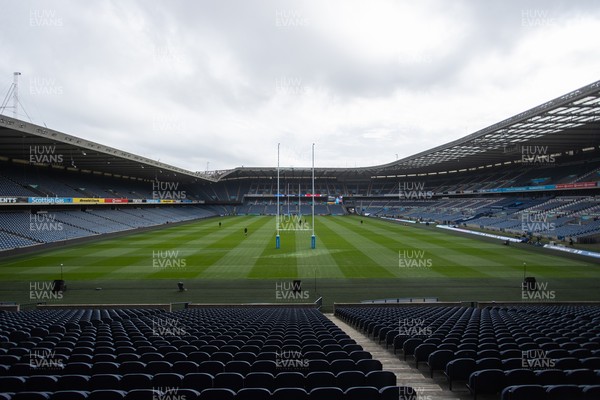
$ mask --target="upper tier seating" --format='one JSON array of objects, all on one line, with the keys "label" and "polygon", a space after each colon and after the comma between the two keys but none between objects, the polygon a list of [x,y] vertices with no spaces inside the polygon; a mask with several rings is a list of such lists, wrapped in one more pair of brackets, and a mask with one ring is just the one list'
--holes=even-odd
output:
[{"label": "upper tier seating", "polygon": [[101,234],[111,233],[133,229],[208,217],[217,215],[214,209],[202,206],[183,206],[175,207],[157,207],[110,209],[106,208],[100,209],[76,210],[64,210],[32,214],[28,212],[0,212],[0,250],[4,250],[28,246],[36,244],[53,242]]}]

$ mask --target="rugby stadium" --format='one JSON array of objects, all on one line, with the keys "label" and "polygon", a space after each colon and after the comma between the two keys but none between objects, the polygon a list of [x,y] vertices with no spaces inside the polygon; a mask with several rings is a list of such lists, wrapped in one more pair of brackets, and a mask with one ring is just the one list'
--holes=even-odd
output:
[{"label": "rugby stadium", "polygon": [[15,118],[0,114],[0,399],[324,399],[600,399],[600,93],[599,80],[456,140],[386,164],[355,168],[323,168],[318,165],[292,168],[276,165],[198,172],[181,168]]}]

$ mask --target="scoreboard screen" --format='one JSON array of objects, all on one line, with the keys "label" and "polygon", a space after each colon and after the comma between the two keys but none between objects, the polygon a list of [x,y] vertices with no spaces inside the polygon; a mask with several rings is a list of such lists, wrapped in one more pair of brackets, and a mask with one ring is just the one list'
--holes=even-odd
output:
[{"label": "scoreboard screen", "polygon": [[329,195],[328,198],[328,204],[332,205],[333,204],[343,204],[343,197],[342,195],[336,196]]}]

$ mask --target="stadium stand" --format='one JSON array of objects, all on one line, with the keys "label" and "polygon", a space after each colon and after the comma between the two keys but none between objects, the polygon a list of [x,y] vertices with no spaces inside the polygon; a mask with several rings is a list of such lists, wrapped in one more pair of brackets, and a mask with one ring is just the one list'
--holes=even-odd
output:
[{"label": "stadium stand", "polygon": [[[414,306],[388,307],[364,306],[338,306],[335,311],[336,316],[365,333],[374,340],[402,354],[403,358],[414,360],[416,368],[421,361],[428,365],[430,376],[444,373],[451,391],[458,381],[465,383],[475,399],[479,394],[500,393],[503,400],[522,398],[525,393],[541,393],[536,399],[555,398],[557,391],[567,398],[579,398],[585,394],[597,393],[600,382],[600,330],[598,326],[600,306],[522,305],[516,306],[475,308],[455,306],[424,307]],[[563,390],[574,394],[564,394]]]},{"label": "stadium stand", "polygon": [[337,398],[345,399],[364,398],[364,392],[376,400],[383,391],[396,386],[396,377],[390,372],[381,370],[381,363],[370,363],[372,357],[316,309],[275,307],[251,308],[208,308],[185,309],[171,313],[159,310],[125,309],[40,310],[14,313],[0,313],[0,341],[2,345],[0,356],[0,394],[12,398],[136,398],[169,388],[171,395],[186,394],[186,399],[224,398],[239,399],[250,398],[287,399],[291,398],[322,399],[325,393],[336,393]]},{"label": "stadium stand", "polygon": [[5,250],[17,248],[22,247],[30,247],[38,243],[30,239],[18,236],[5,231],[2,229],[0,232],[0,250]]},{"label": "stadium stand", "polygon": [[30,246],[35,244],[48,243],[101,234],[110,233],[177,222],[209,217],[217,215],[215,211],[199,206],[182,206],[176,207],[112,209],[87,209],[83,211],[61,210],[36,213],[26,212],[0,212],[0,248],[5,249]]},{"label": "stadium stand", "polygon": [[[528,193],[501,192],[501,190],[524,186],[541,187],[554,184],[594,183],[600,181],[600,158],[593,154],[577,154],[556,161],[553,165],[509,165],[481,171],[467,171],[449,176],[428,176],[425,183],[414,177],[386,179],[323,176],[315,182],[315,193],[323,193],[316,198],[315,215],[344,215],[351,211],[365,216],[402,218],[422,222],[462,225],[466,227],[504,232],[514,235],[527,235],[555,240],[577,240],[600,235],[600,198],[594,190],[587,192],[559,191]],[[30,164],[20,165],[3,162],[0,172],[0,196],[31,197],[43,198],[70,197],[127,199],[130,203],[119,207],[89,207],[77,210],[42,207],[30,212],[47,211],[63,228],[34,233],[27,222],[26,214],[4,207],[0,211],[0,218],[3,222],[0,250],[117,232],[219,215],[276,215],[276,195],[277,187],[272,177],[257,177],[250,179],[229,178],[219,182],[197,181],[177,183],[179,189],[185,192],[186,200],[203,204],[154,207],[148,204],[132,205],[132,201],[145,202],[153,197],[153,181],[85,173]],[[312,187],[307,175],[292,179],[284,178],[281,186],[286,195],[280,208],[281,214],[310,215],[312,211],[310,194]],[[421,188],[424,198],[401,198],[400,193],[407,188]],[[528,224],[527,218],[544,216],[544,223]],[[331,201],[332,197],[345,199],[342,205]]]},{"label": "stadium stand", "polygon": [[[278,194],[274,168],[243,168],[202,173],[187,171],[95,143],[4,116],[0,117],[0,141],[6,145],[25,140],[47,144],[65,158],[60,165],[42,165],[27,161],[32,151],[24,146],[3,146],[0,152],[0,197],[0,243],[1,251],[230,214],[275,215],[280,194],[285,193],[284,214],[305,215],[312,213],[312,199],[318,215],[341,215],[351,212],[374,217],[391,217],[559,239],[600,235],[600,148],[596,139],[598,82],[570,96],[547,102],[543,108],[519,114],[517,120],[505,121],[451,144],[388,165],[364,168],[320,169],[313,183],[307,169],[285,169]],[[416,400],[412,387],[397,386],[396,376],[359,343],[315,309],[302,307],[230,306],[206,306],[173,312],[151,309],[39,309],[32,311],[0,312],[0,399],[145,399],[152,398],[285,400],[304,399]],[[425,306],[397,306],[347,305],[335,307],[336,317],[361,331],[430,377],[442,379],[451,391],[467,388],[474,398],[490,395],[495,399],[600,399],[600,306],[531,305],[478,307],[429,305]],[[511,143],[525,145],[532,141],[530,129],[552,133],[545,139],[560,156],[550,164],[523,164],[519,148],[497,147],[505,135],[500,130],[512,130]],[[185,202],[157,204],[154,182],[171,182],[185,194]],[[67,205],[49,204],[58,198],[121,199],[127,203]],[[527,225],[530,220],[545,223]],[[559,115],[568,107],[569,115]]]}]

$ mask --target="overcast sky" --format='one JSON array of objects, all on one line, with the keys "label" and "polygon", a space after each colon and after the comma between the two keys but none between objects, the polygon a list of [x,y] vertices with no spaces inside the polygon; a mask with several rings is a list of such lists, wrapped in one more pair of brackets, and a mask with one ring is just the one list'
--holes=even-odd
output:
[{"label": "overcast sky", "polygon": [[580,87],[600,79],[600,1],[408,0],[319,1],[179,0],[53,1],[0,0],[0,95],[3,99],[13,81],[13,72],[20,71],[21,118],[41,125],[194,171],[276,165],[277,143],[281,143],[281,166],[310,166],[311,143],[316,143],[316,166],[329,167],[369,166],[391,162],[466,135]]}]

